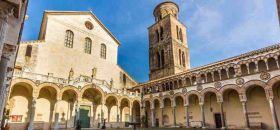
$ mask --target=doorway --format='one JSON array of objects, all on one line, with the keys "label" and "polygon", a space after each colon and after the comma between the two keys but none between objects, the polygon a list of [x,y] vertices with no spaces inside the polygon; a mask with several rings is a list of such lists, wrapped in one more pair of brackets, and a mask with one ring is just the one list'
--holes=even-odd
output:
[{"label": "doorway", "polygon": [[214,115],[216,128],[221,128],[222,126],[222,124],[221,113],[215,113]]},{"label": "doorway", "polygon": [[80,115],[81,127],[84,128],[89,128],[90,126],[90,106],[80,106]]}]

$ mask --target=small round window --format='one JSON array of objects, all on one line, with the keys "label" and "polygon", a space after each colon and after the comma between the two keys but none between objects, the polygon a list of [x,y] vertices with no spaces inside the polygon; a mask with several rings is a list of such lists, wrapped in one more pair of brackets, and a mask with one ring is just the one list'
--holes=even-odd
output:
[{"label": "small round window", "polygon": [[90,21],[86,21],[85,24],[85,25],[87,29],[92,30],[93,29],[93,25]]}]

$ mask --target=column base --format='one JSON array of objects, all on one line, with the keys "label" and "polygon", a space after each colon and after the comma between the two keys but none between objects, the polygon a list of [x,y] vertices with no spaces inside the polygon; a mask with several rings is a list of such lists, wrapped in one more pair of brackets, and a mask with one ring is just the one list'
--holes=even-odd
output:
[{"label": "column base", "polygon": [[28,129],[29,130],[34,130],[33,126],[29,126]]},{"label": "column base", "polygon": [[206,129],[206,127],[202,127],[202,129]]},{"label": "column base", "polygon": [[225,127],[221,127],[222,130],[225,130],[227,128]]}]

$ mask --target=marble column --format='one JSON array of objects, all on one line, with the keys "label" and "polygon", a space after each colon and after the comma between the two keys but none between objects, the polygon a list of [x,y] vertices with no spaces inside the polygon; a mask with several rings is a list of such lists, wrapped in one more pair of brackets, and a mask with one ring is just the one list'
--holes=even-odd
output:
[{"label": "marble column", "polygon": [[204,104],[202,103],[198,104],[200,105],[201,114],[202,124],[202,128],[205,129],[206,128],[205,123],[205,117],[204,108]]},{"label": "marble column", "polygon": [[188,106],[185,106],[185,112],[186,116],[185,114],[186,118],[186,128],[189,128],[190,127],[189,122],[189,112],[188,108],[189,110]]},{"label": "marble column", "polygon": [[120,113],[120,121],[122,124],[122,109],[123,108],[119,107]]},{"label": "marble column", "polygon": [[173,113],[173,126],[176,127],[176,106],[172,107],[173,111],[172,109]]},{"label": "marble column", "polygon": [[274,126],[274,130],[279,130],[279,127],[277,118],[274,105],[273,100],[274,99],[269,99],[269,104],[271,112],[273,124]]},{"label": "marble column", "polygon": [[132,109],[132,107],[130,107],[129,115],[130,117],[129,116],[130,122],[133,122]]},{"label": "marble column", "polygon": [[34,124],[33,125],[35,116],[36,104],[36,99],[38,98],[34,97],[33,96],[31,110],[30,117],[29,121],[28,130],[34,130],[33,126]]},{"label": "marble column", "polygon": [[222,129],[225,129],[226,128],[225,123],[224,116],[223,103],[224,102],[218,102],[218,103],[220,107],[221,118],[222,124]]},{"label": "marble column", "polygon": [[104,103],[102,103],[101,108],[101,122],[100,120],[101,125],[101,127],[104,119],[104,110],[103,109]]},{"label": "marble column", "polygon": [[163,128],[164,126],[164,108],[160,108],[161,110],[161,124]]},{"label": "marble column", "polygon": [[55,113],[54,118],[54,130],[59,130],[59,119],[58,106],[61,101],[61,99],[58,99],[56,103],[55,102],[54,113]]},{"label": "marble column", "polygon": [[119,106],[117,106],[117,128],[121,127],[120,126],[119,115]]},{"label": "marble column", "polygon": [[249,129],[250,127],[249,120],[248,116],[247,111],[246,101],[242,101],[242,105],[244,117],[245,125],[245,129]]},{"label": "marble column", "polygon": [[1,124],[3,116],[4,109],[5,103],[4,105],[6,94],[7,94],[6,91],[7,85],[5,84],[7,69],[8,64],[9,60],[7,57],[2,56],[2,59],[1,57],[1,53],[0,55],[0,60],[1,58],[0,65],[0,73],[1,71],[0,76],[0,124]]},{"label": "marble column", "polygon": [[151,109],[151,121],[152,127],[155,127],[155,116],[154,109]]},{"label": "marble column", "polygon": [[75,126],[77,126],[77,124],[80,120],[80,106],[78,100],[76,103],[76,107],[75,105],[76,109],[76,121]]},{"label": "marble column", "polygon": [[93,117],[92,124],[91,124],[93,128],[96,124],[95,120],[96,122],[95,118],[96,120],[96,115],[97,105],[96,104],[93,104]]},{"label": "marble column", "polygon": [[108,114],[107,121],[109,124],[110,120],[111,107],[108,107]]}]

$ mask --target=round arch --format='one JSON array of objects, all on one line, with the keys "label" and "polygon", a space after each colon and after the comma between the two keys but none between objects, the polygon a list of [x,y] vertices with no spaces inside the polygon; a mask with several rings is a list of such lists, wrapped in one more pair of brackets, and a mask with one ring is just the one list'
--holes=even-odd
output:
[{"label": "round arch", "polygon": [[253,86],[259,86],[263,88],[265,90],[267,86],[268,85],[264,82],[259,80],[253,80],[246,82],[242,87],[242,89],[241,87],[242,92],[246,92],[248,89],[249,88]]},{"label": "round arch", "polygon": [[67,86],[63,88],[62,88],[58,97],[59,99],[63,99],[62,98],[64,92],[69,90],[74,92],[76,96],[77,99],[75,100],[78,100],[80,96],[79,90],[75,87],[73,86]]},{"label": "round arch", "polygon": [[43,83],[39,85],[37,89],[39,94],[41,90],[46,87],[50,87],[54,89],[56,94],[56,98],[57,100],[60,92],[60,89],[59,88],[56,84],[52,83]]},{"label": "round arch", "polygon": [[94,84],[87,84],[89,85],[85,85],[80,91],[81,97],[87,89],[94,89],[98,91],[102,96],[102,100],[104,96],[105,95],[103,90],[98,86]]},{"label": "round arch", "polygon": [[271,78],[267,83],[268,88],[271,89],[272,89],[275,84],[279,82],[280,82],[280,76],[276,76],[276,77]]}]

